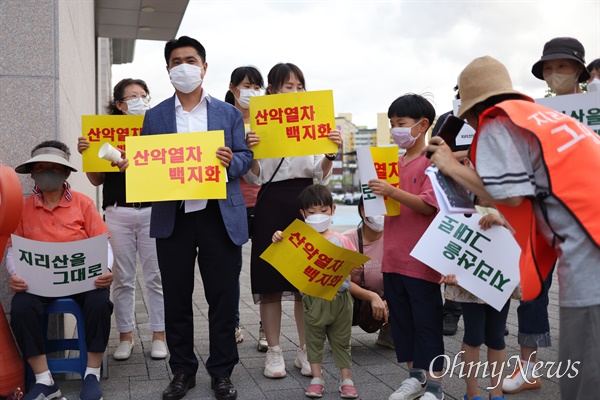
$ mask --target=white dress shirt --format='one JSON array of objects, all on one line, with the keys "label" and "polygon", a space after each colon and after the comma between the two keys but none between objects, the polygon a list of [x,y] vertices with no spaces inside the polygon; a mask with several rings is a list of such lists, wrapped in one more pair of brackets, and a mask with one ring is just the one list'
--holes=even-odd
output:
[{"label": "white dress shirt", "polygon": [[[184,110],[177,95],[175,97],[175,106],[177,131],[178,133],[191,132],[204,132],[208,130],[207,105],[210,100],[210,97],[203,88],[200,101],[190,112]],[[184,203],[186,213],[202,210],[206,208],[207,200],[185,200]]]},{"label": "white dress shirt", "polygon": [[[313,156],[308,156],[286,157],[274,178],[273,182],[302,178],[315,178],[325,185],[329,182],[333,168],[330,169],[328,174],[324,177],[322,166],[324,155],[315,155]],[[272,176],[280,162],[282,158],[268,158],[258,160],[260,167],[260,173],[258,177],[250,170],[244,175],[244,179],[249,183],[260,185],[267,183]]]}]

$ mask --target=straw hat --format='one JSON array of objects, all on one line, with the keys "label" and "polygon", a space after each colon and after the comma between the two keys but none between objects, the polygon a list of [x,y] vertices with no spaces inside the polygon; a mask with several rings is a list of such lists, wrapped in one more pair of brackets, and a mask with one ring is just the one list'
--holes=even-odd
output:
[{"label": "straw hat", "polygon": [[534,64],[532,68],[532,72],[535,77],[541,80],[544,80],[543,73],[543,67],[544,61],[562,59],[567,59],[575,61],[582,67],[582,71],[578,78],[578,82],[584,82],[588,80],[590,76],[585,64],[585,50],[582,44],[577,39],[568,37],[558,37],[560,38],[555,38],[545,43],[541,59]]},{"label": "straw hat", "polygon": [[70,163],[68,154],[57,148],[53,147],[42,147],[34,151],[31,159],[20,165],[15,168],[16,173],[25,174],[29,173],[34,163],[41,162],[49,162],[58,164],[63,165],[74,172],[78,172]]},{"label": "straw hat", "polygon": [[473,60],[461,73],[459,77],[459,90],[461,102],[458,111],[458,117],[464,118],[465,113],[477,104],[497,95],[506,94],[516,94],[520,96],[524,99],[533,102],[533,99],[513,89],[512,82],[506,67],[499,61],[489,56],[485,56]]}]

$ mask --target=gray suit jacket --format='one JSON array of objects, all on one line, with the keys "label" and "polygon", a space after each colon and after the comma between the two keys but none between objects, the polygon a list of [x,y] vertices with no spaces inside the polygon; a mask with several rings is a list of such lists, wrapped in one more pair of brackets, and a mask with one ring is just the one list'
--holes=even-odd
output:
[{"label": "gray suit jacket", "polygon": [[[248,233],[245,201],[241,193],[240,184],[240,178],[247,172],[251,165],[253,154],[246,145],[244,125],[241,112],[231,105],[211,97],[207,105],[208,130],[224,130],[225,146],[230,148],[233,153],[233,159],[227,171],[228,179],[227,186],[227,199],[218,200],[224,224],[231,240],[237,245],[242,245],[248,241]],[[176,133],[177,129],[175,109],[175,95],[146,112],[141,135],[147,135]],[[163,202],[154,202],[152,206],[150,236],[154,238],[168,238],[173,232],[177,210],[182,201],[165,201]]]}]

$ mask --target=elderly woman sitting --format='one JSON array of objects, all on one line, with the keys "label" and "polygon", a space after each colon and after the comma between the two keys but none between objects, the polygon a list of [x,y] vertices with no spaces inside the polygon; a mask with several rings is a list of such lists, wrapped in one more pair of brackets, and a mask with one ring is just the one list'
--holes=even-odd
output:
[{"label": "elderly woman sitting", "polygon": [[[67,179],[72,171],[77,171],[69,162],[70,151],[66,145],[58,141],[45,141],[34,148],[31,154],[32,158],[15,169],[17,173],[30,173],[35,183],[32,196],[24,198],[22,217],[14,235],[32,240],[50,242],[68,242],[86,239],[107,233],[108,231],[92,200],[83,194],[71,190]],[[10,277],[9,282],[10,288],[15,294],[12,300],[11,313],[11,326],[18,345],[35,374],[36,384],[23,399],[56,399],[62,396],[60,389],[50,373],[45,352],[40,317],[47,303],[54,299],[29,293],[27,283],[16,275],[12,247],[8,247],[6,264]],[[88,355],[88,362],[80,396],[81,400],[98,400],[103,397],[99,381],[102,358],[108,342],[113,305],[109,298],[109,288],[113,280],[111,271],[112,255],[109,244],[109,270],[94,281],[96,289],[71,296],[83,309]]]}]

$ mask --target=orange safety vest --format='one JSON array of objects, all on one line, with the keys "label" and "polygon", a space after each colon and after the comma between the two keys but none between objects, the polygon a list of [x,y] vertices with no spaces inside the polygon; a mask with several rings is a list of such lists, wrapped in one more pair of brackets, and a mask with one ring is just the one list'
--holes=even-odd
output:
[{"label": "orange safety vest", "polygon": [[[600,179],[597,175],[600,171],[600,137],[583,124],[567,115],[529,101],[521,100],[509,100],[500,103],[486,110],[479,118],[479,125],[470,149],[471,160],[476,166],[476,151],[480,128],[485,124],[485,120],[501,116],[508,118],[517,128],[532,135],[540,145],[542,153],[542,160],[549,179],[549,193],[537,195],[535,199],[526,199],[517,207],[513,207],[497,204],[499,210],[516,231],[515,238],[522,250],[520,261],[520,272],[523,300],[533,300],[540,294],[543,282],[551,270],[556,258],[556,252],[536,230],[536,220],[533,210],[533,201],[537,201],[545,215],[544,198],[551,196],[558,200],[569,212],[595,246],[600,248]],[[546,222],[552,231],[552,222],[545,216]],[[555,234],[554,240],[562,238]]]}]

